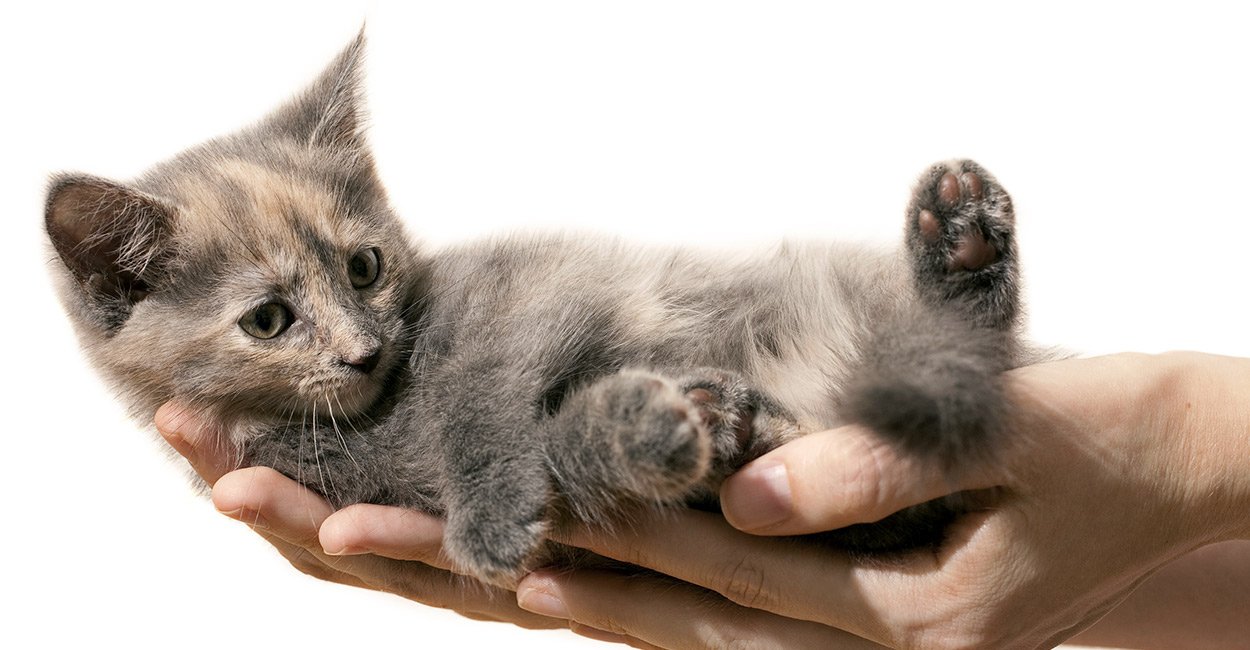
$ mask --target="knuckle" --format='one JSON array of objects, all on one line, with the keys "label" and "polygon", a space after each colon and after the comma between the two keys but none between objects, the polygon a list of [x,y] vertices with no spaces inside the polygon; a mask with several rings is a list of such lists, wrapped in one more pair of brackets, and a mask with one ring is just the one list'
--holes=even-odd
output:
[{"label": "knuckle", "polygon": [[776,606],[776,597],[767,587],[767,581],[763,568],[750,557],[741,557],[731,564],[722,565],[708,584],[719,585],[717,591],[736,604],[755,609],[771,610]]},{"label": "knuckle", "polygon": [[323,580],[330,580],[337,572],[320,560],[305,548],[295,546],[282,553],[295,569],[306,575]]},{"label": "knuckle", "polygon": [[613,614],[606,612],[597,612],[597,615],[592,617],[592,620],[588,621],[582,626],[598,630],[619,636],[624,636],[629,637],[636,633],[625,625]]},{"label": "knuckle", "polygon": [[845,499],[866,514],[873,514],[880,510],[883,503],[890,495],[890,488],[885,482],[886,473],[883,468],[887,461],[883,456],[888,453],[884,445],[871,442],[865,438],[855,438],[860,449],[856,456],[857,461],[850,470],[844,485],[846,489]]},{"label": "knuckle", "polygon": [[962,636],[956,637],[945,637],[938,639],[922,638],[905,646],[909,648],[941,650],[977,650],[989,647],[997,647],[982,640],[977,636]]},{"label": "knuckle", "polygon": [[623,557],[623,561],[632,565],[645,567],[653,565],[650,555],[647,551],[645,545],[641,539],[630,535],[628,539],[624,540]]},{"label": "knuckle", "polygon": [[930,650],[974,650],[984,648],[1005,647],[1005,639],[998,639],[983,626],[958,616],[944,625],[928,626],[922,629],[912,630],[904,636],[900,647]]},{"label": "knuckle", "polygon": [[449,602],[446,598],[446,592],[453,591],[456,582],[454,574],[437,575],[420,567],[413,567],[409,570],[401,570],[387,562],[384,566],[374,567],[369,579],[382,590],[415,601],[439,607],[455,606],[463,609],[464,602]]}]

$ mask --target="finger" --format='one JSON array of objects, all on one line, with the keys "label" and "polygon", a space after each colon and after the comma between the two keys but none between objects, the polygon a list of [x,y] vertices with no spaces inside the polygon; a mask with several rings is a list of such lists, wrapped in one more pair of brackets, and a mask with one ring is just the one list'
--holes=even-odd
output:
[{"label": "finger", "polygon": [[688,510],[677,510],[639,514],[629,527],[612,531],[576,530],[557,537],[558,541],[585,548],[604,556],[649,569],[709,589],[746,608],[764,610],[786,617],[823,623],[878,642],[890,639],[890,632],[880,619],[879,606],[893,596],[898,584],[880,580],[880,574],[896,571],[907,576],[919,576],[933,569],[932,554],[901,559],[884,569],[857,565],[844,553],[800,540],[754,536],[734,529],[719,514]]},{"label": "finger", "polygon": [[337,557],[325,554],[320,547],[319,528],[334,511],[326,501],[308,489],[271,468],[253,467],[229,473],[219,479],[212,493],[214,506],[228,516],[248,524],[268,540],[301,572],[330,581],[392,593],[419,603],[509,622],[528,628],[564,627],[564,623],[544,618],[518,608],[512,592],[418,562],[402,561],[371,555]]},{"label": "finger", "polygon": [[222,513],[304,548],[318,548],[318,530],[322,522],[334,511],[323,498],[273,469],[265,467],[250,467],[223,475],[214,486],[212,496],[214,507]]},{"label": "finger", "polygon": [[444,526],[440,520],[428,514],[401,508],[357,503],[332,514],[321,525],[319,535],[321,547],[329,554],[342,556],[370,553],[400,560],[418,561],[444,569],[451,569],[453,563],[441,551]]},{"label": "finger", "polygon": [[989,487],[994,483],[989,477],[978,474],[961,477],[956,483],[936,464],[922,462],[905,454],[863,427],[849,426],[799,438],[751,462],[724,482],[721,489],[721,503],[725,518],[738,529],[758,535],[797,535],[831,530],[853,524],[877,521],[904,508],[962,490]]},{"label": "finger", "polygon": [[192,411],[172,402],[167,402],[160,407],[153,418],[158,431],[171,446],[188,460],[192,467],[210,487],[214,485],[218,479],[236,466],[222,432],[197,416]]},{"label": "finger", "polygon": [[403,561],[371,555],[342,557],[325,556],[334,568],[359,578],[371,589],[392,593],[421,604],[452,610],[470,618],[508,622],[529,629],[559,629],[567,627],[567,622],[524,610],[517,603],[515,593],[497,586],[487,585],[467,576],[460,575],[413,561]]},{"label": "finger", "polygon": [[369,588],[369,584],[353,575],[332,567],[322,561],[318,555],[314,552],[286,541],[261,529],[255,531],[277,549],[280,554],[295,568],[306,575],[322,580],[359,588]]},{"label": "finger", "polygon": [[568,622],[569,628],[573,633],[583,637],[598,641],[628,645],[631,647],[640,648],[663,650],[658,647],[624,635],[608,632],[569,620]]},{"label": "finger", "polygon": [[842,631],[816,623],[790,619],[767,612],[737,605],[703,589],[659,577],[587,570],[561,574],[549,571],[536,572],[523,579],[518,587],[518,603],[534,612],[558,618],[567,618],[576,624],[605,632],[607,640],[626,642],[637,639],[642,647],[655,646],[672,650],[737,647],[830,648],[877,648],[881,646]]},{"label": "finger", "polygon": [[357,577],[334,568],[324,561],[315,546],[317,530],[316,523],[331,510],[328,504],[305,488],[270,468],[256,467],[231,472],[218,480],[213,493],[214,506],[224,514],[248,525],[277,549],[295,568],[308,575],[328,581],[360,587],[368,586]]}]

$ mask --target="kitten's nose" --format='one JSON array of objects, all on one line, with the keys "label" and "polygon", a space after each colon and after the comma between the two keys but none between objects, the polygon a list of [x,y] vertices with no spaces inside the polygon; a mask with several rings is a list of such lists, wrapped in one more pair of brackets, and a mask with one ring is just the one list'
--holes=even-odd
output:
[{"label": "kitten's nose", "polygon": [[342,359],[343,363],[365,374],[372,372],[377,366],[379,362],[381,354],[381,345],[380,343],[367,349],[346,355]]}]

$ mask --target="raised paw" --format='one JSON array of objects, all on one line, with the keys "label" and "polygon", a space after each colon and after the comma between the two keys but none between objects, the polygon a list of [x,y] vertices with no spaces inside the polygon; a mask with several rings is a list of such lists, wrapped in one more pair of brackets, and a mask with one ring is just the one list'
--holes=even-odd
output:
[{"label": "raised paw", "polygon": [[923,176],[914,192],[909,214],[909,229],[914,235],[910,242],[917,253],[943,265],[947,271],[979,270],[997,261],[1001,252],[1008,252],[1014,220],[1010,198],[984,169],[972,161],[963,160],[936,164]]},{"label": "raised paw", "polygon": [[948,303],[957,300],[975,307],[977,320],[998,329],[1013,323],[1018,310],[1018,288],[1014,236],[1014,215],[1011,198],[988,172],[970,159],[935,164],[922,175],[915,188],[907,212],[907,247],[921,296],[939,303]]}]

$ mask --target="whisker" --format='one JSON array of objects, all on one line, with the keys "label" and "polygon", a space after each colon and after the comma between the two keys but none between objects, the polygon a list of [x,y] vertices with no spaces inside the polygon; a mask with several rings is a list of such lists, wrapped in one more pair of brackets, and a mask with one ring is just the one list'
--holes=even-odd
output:
[{"label": "whisker", "polygon": [[361,475],[366,474],[352,454],[349,448],[346,440],[339,428],[337,421],[334,414],[330,397],[327,397],[326,399],[332,425],[336,435],[345,453]]}]

